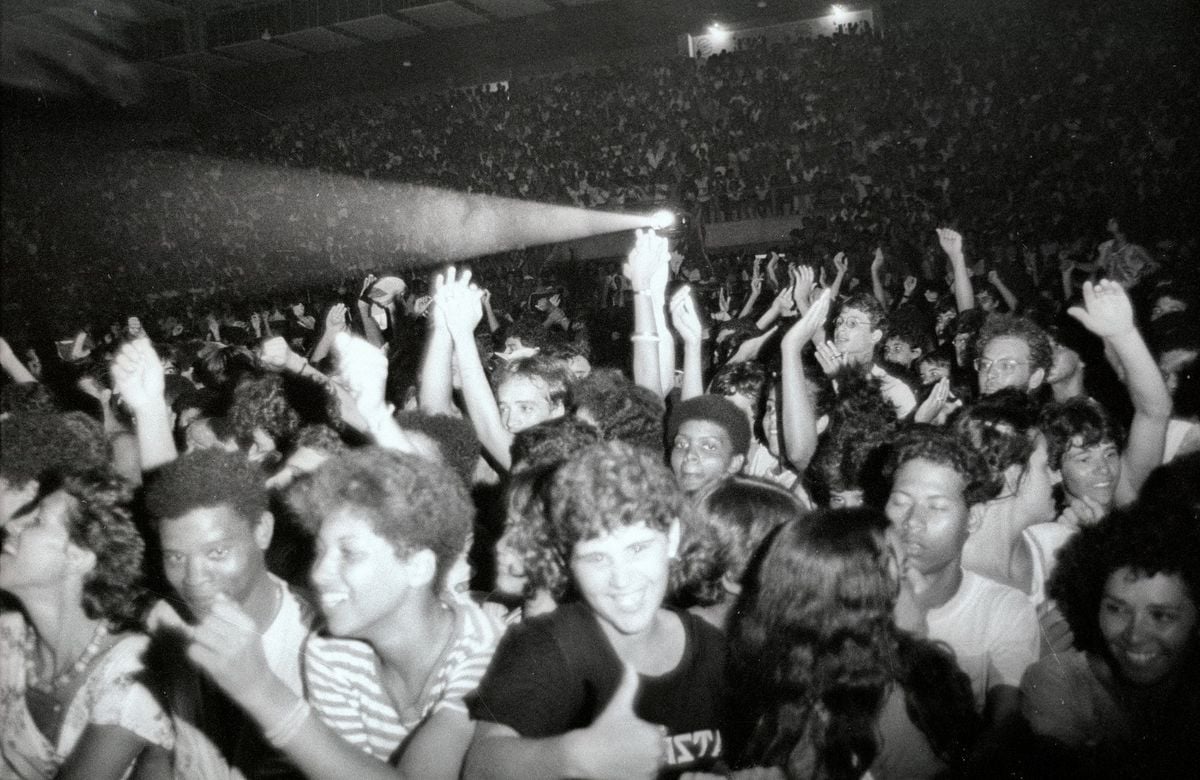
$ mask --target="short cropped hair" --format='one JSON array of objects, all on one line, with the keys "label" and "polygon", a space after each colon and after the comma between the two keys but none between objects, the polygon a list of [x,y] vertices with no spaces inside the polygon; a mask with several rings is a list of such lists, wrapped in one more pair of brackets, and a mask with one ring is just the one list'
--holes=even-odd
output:
[{"label": "short cropped hair", "polygon": [[1109,441],[1120,449],[1124,448],[1125,432],[1100,403],[1088,397],[1075,397],[1062,402],[1052,403],[1041,409],[1040,426],[1046,439],[1049,465],[1052,470],[1060,470],[1063,457],[1073,444],[1076,437],[1081,440],[1079,446],[1086,449]]},{"label": "short cropped hair", "polygon": [[710,381],[708,393],[725,397],[742,394],[752,400],[756,414],[760,410],[762,397],[768,375],[762,365],[753,360],[740,363],[728,364],[720,368]]},{"label": "short cropped hair", "polygon": [[672,523],[685,517],[687,503],[671,471],[662,463],[662,459],[632,445],[615,441],[596,444],[582,451],[562,465],[554,476],[549,504],[550,537],[563,561],[569,562],[576,544],[623,527],[644,523],[650,528],[662,532],[668,531]]},{"label": "short cropped hair", "polygon": [[664,422],[665,408],[662,400],[657,394],[632,382],[617,369],[602,368],[593,370],[590,375],[576,384],[573,393],[576,411],[586,411],[595,422],[604,440],[620,440],[648,448],[656,453],[662,453],[664,444]]},{"label": "short cropped hair", "polygon": [[1028,318],[1010,314],[991,314],[984,322],[977,336],[975,354],[981,355],[992,340],[1003,337],[1014,338],[1024,341],[1029,348],[1030,356],[1030,371],[1035,371],[1039,368],[1048,373],[1053,365],[1053,351],[1049,337],[1045,330]]},{"label": "short cropped hair", "polygon": [[416,456],[370,445],[327,460],[306,480],[294,487],[289,494],[289,502],[302,522],[314,531],[326,519],[347,508],[369,524],[373,532],[389,542],[397,555],[403,557],[428,548],[437,562],[432,586],[435,593],[441,590],[446,574],[462,551],[473,524],[475,510],[466,487],[450,467]]},{"label": "short cropped hair", "polygon": [[511,448],[512,471],[545,464],[560,463],[586,447],[601,441],[600,430],[584,420],[569,415],[540,422],[515,434]]},{"label": "short cropped hair", "polygon": [[522,377],[540,380],[546,384],[549,399],[552,405],[562,403],[565,409],[570,406],[570,395],[573,379],[566,361],[539,354],[510,361],[495,372],[493,377],[494,387],[499,388],[504,382],[516,377]]},{"label": "short cropped hair", "polygon": [[226,506],[247,523],[255,524],[270,505],[263,473],[240,452],[227,452],[217,449],[205,449],[186,453],[160,468],[150,477],[145,495],[145,507],[153,517],[160,521],[176,519],[198,508]]},{"label": "short cropped hair", "polygon": [[886,330],[887,324],[887,315],[881,303],[870,293],[853,293],[842,302],[839,312],[843,312],[848,309],[853,309],[862,312],[868,316],[871,330]]},{"label": "short cropped hair", "polygon": [[1004,482],[991,474],[984,461],[962,438],[950,430],[926,424],[916,424],[901,433],[895,442],[883,474],[889,483],[893,481],[897,470],[909,461],[921,459],[950,468],[959,474],[964,483],[964,500],[969,507],[990,500],[998,495]]}]

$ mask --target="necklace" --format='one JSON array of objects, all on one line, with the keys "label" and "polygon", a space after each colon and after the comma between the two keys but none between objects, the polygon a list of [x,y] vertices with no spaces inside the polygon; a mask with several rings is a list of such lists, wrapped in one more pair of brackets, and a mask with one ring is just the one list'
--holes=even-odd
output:
[{"label": "necklace", "polygon": [[57,698],[57,693],[71,684],[77,676],[87,669],[99,653],[109,632],[106,622],[100,620],[88,644],[76,661],[50,680],[43,681],[38,677],[35,663],[37,644],[33,630],[27,630],[25,648],[27,688],[35,688]]}]

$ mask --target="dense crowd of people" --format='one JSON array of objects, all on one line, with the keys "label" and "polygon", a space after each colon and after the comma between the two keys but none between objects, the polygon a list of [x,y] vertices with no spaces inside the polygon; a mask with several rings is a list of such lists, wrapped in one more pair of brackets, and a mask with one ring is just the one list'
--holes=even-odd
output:
[{"label": "dense crowd of people", "polygon": [[[753,46],[730,55],[560,76],[491,93],[450,93],[391,103],[306,109],[267,127],[237,123],[196,141],[187,185],[168,185],[176,151],[108,157],[86,186],[128,209],[93,220],[93,244],[41,233],[53,191],[4,177],[28,201],[5,208],[4,251],[19,253],[23,290],[51,275],[75,312],[38,323],[30,299],[6,309],[0,361],[0,777],[653,777],[826,778],[1187,776],[1200,756],[1200,298],[1192,191],[1195,70],[1175,63],[1174,30],[1069,3],[1027,15],[891,19],[887,38],[866,29],[790,49]],[[767,252],[704,253],[702,237],[636,230],[628,257],[585,267],[526,249],[435,270],[379,261],[375,239],[297,218],[286,230],[339,267],[289,271],[244,249],[283,230],[248,205],[289,192],[230,193],[214,155],[608,209],[649,202],[685,204],[700,223],[794,213],[798,227]],[[115,279],[131,278],[127,297],[96,301],[95,263],[69,263],[128,238]],[[215,236],[196,257],[173,229]],[[1154,69],[1156,93],[1133,88]]]}]

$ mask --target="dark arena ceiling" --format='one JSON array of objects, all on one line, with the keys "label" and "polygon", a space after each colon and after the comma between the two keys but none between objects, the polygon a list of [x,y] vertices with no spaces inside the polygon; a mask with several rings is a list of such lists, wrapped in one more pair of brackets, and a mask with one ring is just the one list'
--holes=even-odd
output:
[{"label": "dark arena ceiling", "polygon": [[481,83],[510,77],[511,71],[537,63],[577,64],[589,54],[611,57],[614,51],[674,48],[681,33],[699,32],[712,21],[736,24],[821,12],[829,4],[792,0],[270,0],[3,0],[3,83],[10,88],[51,95],[90,94],[126,106],[200,82],[218,92],[252,98],[256,104],[317,99],[330,90],[398,89]]}]

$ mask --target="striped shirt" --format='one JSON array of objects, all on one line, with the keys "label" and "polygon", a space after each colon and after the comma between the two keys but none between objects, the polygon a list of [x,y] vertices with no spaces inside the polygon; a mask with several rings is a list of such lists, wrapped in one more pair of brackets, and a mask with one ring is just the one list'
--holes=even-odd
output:
[{"label": "striped shirt", "polygon": [[312,633],[306,642],[304,658],[304,679],[309,702],[322,720],[345,740],[374,757],[388,762],[403,741],[429,716],[443,709],[468,713],[464,698],[475,690],[487,669],[505,625],[473,603],[448,600],[444,603],[455,613],[454,633],[416,708],[419,717],[405,721],[382,686],[379,659],[369,645],[358,640],[335,638]]}]

